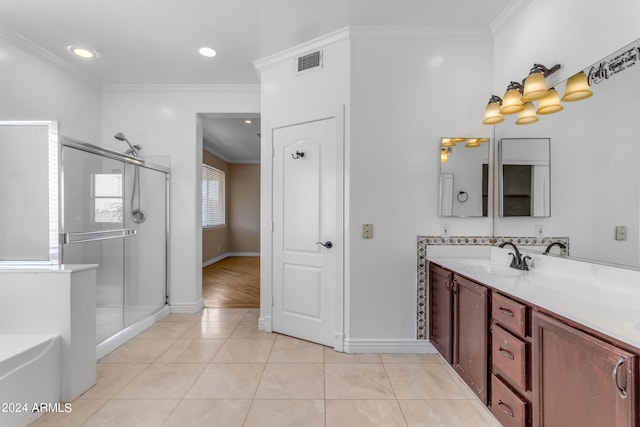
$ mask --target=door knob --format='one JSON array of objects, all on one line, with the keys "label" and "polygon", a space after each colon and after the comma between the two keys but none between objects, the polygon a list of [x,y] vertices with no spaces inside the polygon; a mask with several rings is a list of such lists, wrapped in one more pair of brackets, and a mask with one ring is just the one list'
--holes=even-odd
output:
[{"label": "door knob", "polygon": [[324,243],[320,242],[315,243],[318,244],[319,244],[323,246],[328,249],[332,248],[333,245],[331,241],[328,241]]}]

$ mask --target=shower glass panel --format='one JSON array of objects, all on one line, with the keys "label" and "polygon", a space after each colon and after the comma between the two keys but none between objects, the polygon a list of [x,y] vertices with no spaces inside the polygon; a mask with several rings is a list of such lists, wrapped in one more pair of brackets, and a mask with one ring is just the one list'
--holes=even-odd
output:
[{"label": "shower glass panel", "polygon": [[[166,282],[167,193],[168,173],[135,159],[91,145],[65,140],[62,147],[63,183],[63,235],[62,258],[64,264],[98,264],[96,289],[97,297],[97,343],[101,343],[140,320],[147,318],[165,306],[167,289]],[[131,215],[137,210],[145,214]]]},{"label": "shower glass panel", "polygon": [[[125,210],[126,214],[124,220],[125,228],[131,228],[137,231],[136,238],[130,239],[125,239],[125,256],[129,261],[125,268],[125,320],[125,327],[154,313],[166,303],[166,286],[158,286],[159,283],[165,284],[166,260],[165,242],[166,238],[166,174],[158,171],[130,164],[126,164],[125,169]],[[141,211],[143,216],[130,214],[136,210]],[[136,167],[138,171],[138,181],[135,180]]]}]

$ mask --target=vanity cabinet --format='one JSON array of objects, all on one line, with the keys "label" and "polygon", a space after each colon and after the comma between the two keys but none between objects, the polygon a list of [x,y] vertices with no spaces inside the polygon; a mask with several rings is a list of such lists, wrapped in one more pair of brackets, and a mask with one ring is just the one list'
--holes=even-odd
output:
[{"label": "vanity cabinet", "polygon": [[488,357],[488,327],[489,309],[488,290],[485,286],[430,263],[429,272],[429,290],[430,294],[429,323],[429,337],[433,345],[462,378],[481,401],[487,404],[488,398],[488,374],[489,370]]},{"label": "vanity cabinet", "polygon": [[637,418],[638,356],[541,313],[533,313],[533,320],[533,384],[535,413],[533,427],[563,427],[571,425],[584,427],[619,426],[636,426],[638,422]]},{"label": "vanity cabinet", "polygon": [[453,361],[453,294],[452,290],[453,284],[453,273],[430,262],[429,268],[429,339],[431,343],[439,352],[446,361],[451,364]]}]

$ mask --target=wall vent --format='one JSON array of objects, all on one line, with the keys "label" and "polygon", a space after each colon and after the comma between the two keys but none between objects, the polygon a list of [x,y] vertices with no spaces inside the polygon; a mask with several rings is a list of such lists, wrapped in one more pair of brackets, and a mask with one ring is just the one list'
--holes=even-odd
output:
[{"label": "wall vent", "polygon": [[299,73],[305,71],[321,67],[321,60],[322,58],[321,51],[317,51],[312,53],[298,57],[297,60],[297,70]]}]

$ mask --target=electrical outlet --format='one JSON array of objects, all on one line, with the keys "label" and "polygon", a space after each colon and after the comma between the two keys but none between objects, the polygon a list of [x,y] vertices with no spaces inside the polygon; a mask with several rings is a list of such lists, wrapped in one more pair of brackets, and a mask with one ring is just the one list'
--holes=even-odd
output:
[{"label": "electrical outlet", "polygon": [[448,224],[443,224],[442,229],[442,236],[445,237],[449,237],[450,229]]},{"label": "electrical outlet", "polygon": [[362,227],[362,238],[365,239],[369,239],[373,238],[373,224],[363,224]]},{"label": "electrical outlet", "polygon": [[627,239],[627,226],[616,226],[615,228],[616,234],[615,239],[618,241],[626,241]]},{"label": "electrical outlet", "polygon": [[535,225],[535,235],[537,238],[541,238],[544,237],[544,229],[542,225]]}]

